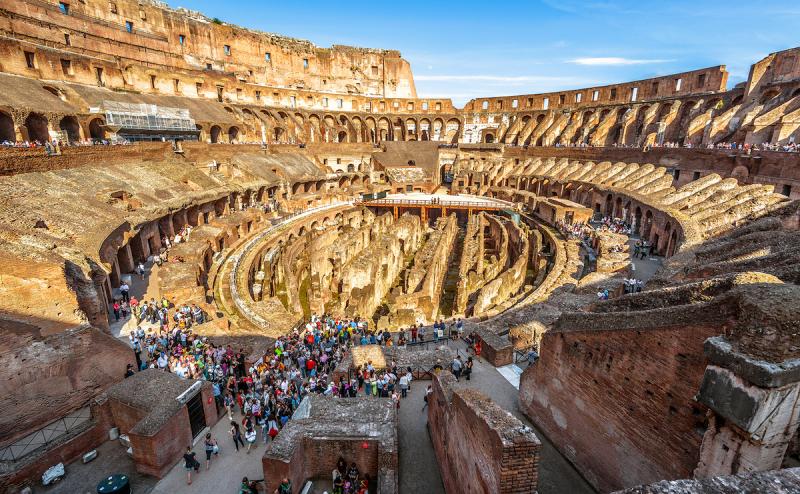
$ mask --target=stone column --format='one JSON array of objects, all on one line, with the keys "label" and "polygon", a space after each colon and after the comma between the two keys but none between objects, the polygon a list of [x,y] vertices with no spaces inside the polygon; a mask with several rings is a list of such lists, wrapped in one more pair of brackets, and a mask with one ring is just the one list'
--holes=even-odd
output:
[{"label": "stone column", "polygon": [[769,362],[738,352],[725,337],[719,336],[706,340],[705,351],[710,363],[706,369],[697,400],[709,407],[709,426],[703,438],[698,465],[694,473],[698,478],[765,471],[780,468],[789,443],[797,432],[800,418],[800,360],[788,359],[781,362]]}]

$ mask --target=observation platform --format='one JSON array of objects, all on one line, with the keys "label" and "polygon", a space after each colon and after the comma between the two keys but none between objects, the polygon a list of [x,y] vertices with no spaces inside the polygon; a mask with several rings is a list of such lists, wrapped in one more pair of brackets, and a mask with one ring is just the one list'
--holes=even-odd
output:
[{"label": "observation platform", "polygon": [[510,202],[492,198],[468,195],[451,195],[416,193],[407,194],[391,194],[379,199],[364,199],[356,205],[378,208],[391,208],[396,219],[402,214],[402,209],[418,209],[423,222],[428,219],[430,210],[435,210],[443,217],[447,215],[448,211],[465,211],[469,215],[483,211],[491,211],[514,210],[516,206]]}]

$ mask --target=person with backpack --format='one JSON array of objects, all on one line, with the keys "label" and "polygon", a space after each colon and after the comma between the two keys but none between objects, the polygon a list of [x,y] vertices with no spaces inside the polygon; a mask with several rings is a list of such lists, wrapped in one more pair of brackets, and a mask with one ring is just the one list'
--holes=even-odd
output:
[{"label": "person with backpack", "polygon": [[198,473],[200,465],[196,458],[196,454],[192,450],[191,445],[187,447],[186,452],[183,456],[184,462],[185,462],[184,467],[187,472],[187,483],[189,486],[192,482],[191,478],[192,470]]}]

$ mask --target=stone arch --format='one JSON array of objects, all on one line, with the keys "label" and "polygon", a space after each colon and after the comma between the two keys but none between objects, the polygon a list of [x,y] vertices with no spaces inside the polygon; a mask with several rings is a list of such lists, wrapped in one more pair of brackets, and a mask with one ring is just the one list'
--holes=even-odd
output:
[{"label": "stone arch", "polygon": [[211,142],[212,143],[219,143],[219,139],[221,132],[221,128],[217,125],[213,125],[210,129],[209,134]]},{"label": "stone arch", "polygon": [[774,99],[780,95],[780,90],[776,89],[771,89],[764,92],[758,102],[763,105]]},{"label": "stone arch", "polygon": [[76,142],[80,141],[80,126],[76,117],[74,116],[65,116],[60,120],[59,125],[59,129],[64,132],[67,138],[68,142]]},{"label": "stone arch", "polygon": [[15,142],[16,140],[16,136],[13,119],[8,113],[0,111],[0,142],[6,142],[4,141]]},{"label": "stone arch", "polygon": [[377,141],[377,125],[376,120],[372,117],[367,117],[365,120],[366,133],[367,133],[366,137],[369,141],[373,143]]},{"label": "stone arch", "polygon": [[633,223],[633,232],[636,236],[640,233],[641,229],[642,211],[640,206],[637,206],[634,212]]},{"label": "stone arch", "polygon": [[452,143],[457,143],[460,136],[461,128],[460,121],[456,118],[452,118],[447,121],[447,125],[445,129],[446,134],[445,136],[445,140]]},{"label": "stone arch", "polygon": [[106,136],[104,127],[105,123],[103,119],[98,117],[91,120],[89,124],[89,128],[90,138],[94,140],[104,140]]},{"label": "stone arch", "polygon": [[742,179],[746,179],[749,175],[749,170],[746,166],[742,165],[736,165],[731,172],[731,177],[735,178],[739,180]]},{"label": "stone arch", "polygon": [[240,130],[237,126],[231,126],[228,130],[228,141],[231,143],[236,143],[238,142]]},{"label": "stone arch", "polygon": [[607,216],[613,216],[613,199],[612,194],[608,194],[606,197],[605,201],[605,205],[604,214]]},{"label": "stone arch", "polygon": [[391,124],[388,118],[383,117],[378,120],[378,130],[377,128],[378,136],[378,141],[384,141],[391,140],[393,135],[392,128]]},{"label": "stone arch", "polygon": [[670,257],[674,254],[677,249],[678,245],[678,234],[677,229],[673,229],[669,237],[668,245],[665,253],[666,257]]},{"label": "stone arch", "polygon": [[47,119],[42,114],[33,112],[28,115],[25,120],[25,128],[27,135],[27,141],[38,141],[42,143],[46,142],[50,139]]},{"label": "stone arch", "polygon": [[430,136],[431,128],[431,123],[429,119],[425,118],[419,121],[419,128],[418,130],[419,140],[426,141],[431,140]]},{"label": "stone arch", "polygon": [[296,182],[296,183],[292,185],[292,194],[294,195],[299,194],[303,192],[304,184],[301,182]]},{"label": "stone arch", "polygon": [[443,135],[444,131],[444,121],[440,118],[436,118],[433,122],[433,140],[442,140]]},{"label": "stone arch", "polygon": [[643,222],[642,238],[646,240],[649,239],[652,229],[654,218],[652,211],[649,208],[645,213],[644,217]]}]

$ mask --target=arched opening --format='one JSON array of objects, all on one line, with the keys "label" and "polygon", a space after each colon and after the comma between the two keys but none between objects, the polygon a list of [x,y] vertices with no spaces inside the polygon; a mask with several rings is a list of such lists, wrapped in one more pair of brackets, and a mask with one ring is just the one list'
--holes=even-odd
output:
[{"label": "arched opening", "polygon": [[642,214],[641,207],[637,206],[634,213],[633,229],[634,235],[639,235],[641,228],[641,224]]},{"label": "arched opening", "polygon": [[238,143],[239,131],[238,127],[234,126],[233,126],[229,128],[228,133],[228,139],[230,143]]},{"label": "arched opening", "polygon": [[337,136],[337,142],[341,143],[346,142],[347,137],[347,133],[344,131],[340,131]]},{"label": "arched opening", "polygon": [[7,141],[12,143],[16,141],[16,137],[13,120],[11,116],[4,112],[0,112],[0,142],[5,142]]},{"label": "arched opening", "polygon": [[221,128],[219,126],[215,125],[211,127],[210,131],[210,135],[211,143],[219,143],[219,137],[221,132]]},{"label": "arched opening", "polygon": [[28,135],[27,138],[28,141],[37,141],[43,143],[49,141],[49,135],[47,119],[42,115],[38,113],[31,113],[25,120],[25,126]]},{"label": "arched opening", "polygon": [[484,142],[487,143],[494,143],[495,138],[493,134],[489,133],[488,132],[485,136]]},{"label": "arched opening", "polygon": [[60,120],[59,125],[60,130],[65,133],[68,142],[76,142],[80,141],[80,127],[76,117],[72,116],[65,116]]},{"label": "arched opening", "polygon": [[352,173],[353,172],[355,171],[355,165],[352,163],[351,163],[347,165],[347,171]]},{"label": "arched opening", "polygon": [[645,215],[642,233],[642,238],[646,240],[650,237],[653,221],[653,215],[652,211],[648,210]]},{"label": "arched opening", "polygon": [[677,230],[673,230],[670,237],[666,254],[667,257],[671,257],[675,252],[677,248],[678,241],[678,237]]},{"label": "arched opening", "polygon": [[613,216],[613,211],[612,207],[613,203],[613,199],[611,194],[608,194],[605,201],[605,215],[608,216]]},{"label": "arched opening", "polygon": [[763,105],[777,97],[780,93],[777,89],[773,89],[768,91],[764,93],[760,99],[759,103]]}]

